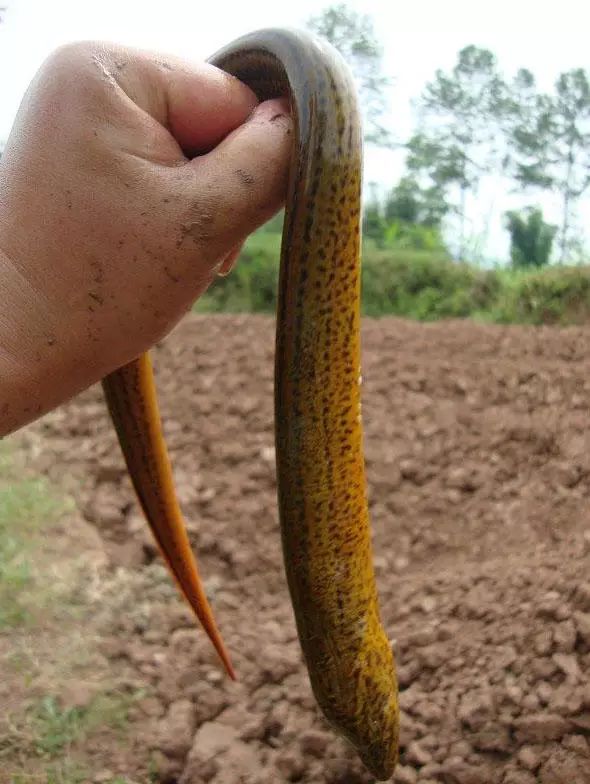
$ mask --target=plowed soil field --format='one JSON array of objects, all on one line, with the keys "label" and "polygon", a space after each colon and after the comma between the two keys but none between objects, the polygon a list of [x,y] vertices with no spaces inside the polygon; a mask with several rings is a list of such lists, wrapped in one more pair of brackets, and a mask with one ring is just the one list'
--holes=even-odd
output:
[{"label": "plowed soil field", "polygon": [[[486,326],[464,321],[423,325],[393,318],[363,322],[363,413],[375,556],[383,621],[394,646],[401,686],[402,744],[397,784],[586,784],[590,778],[590,330]],[[94,734],[83,749],[98,782],[122,777],[129,781],[189,784],[362,783],[371,781],[344,742],[335,738],[316,710],[302,664],[282,564],[275,495],[273,419],[274,321],[263,316],[190,316],[153,353],[168,441],[180,497],[217,617],[240,679],[233,685],[222,675],[209,645],[170,584],[141,517],[98,388],[92,389],[14,437],[31,470],[74,498],[77,509],[55,533],[72,557],[86,558],[94,589],[78,622],[92,636],[95,652],[116,688],[141,693],[130,708],[125,742]],[[93,696],[90,680],[73,675],[60,697],[81,704]],[[54,657],[65,656],[70,642],[58,627],[52,630]],[[80,550],[79,530],[91,528],[93,556]]]}]

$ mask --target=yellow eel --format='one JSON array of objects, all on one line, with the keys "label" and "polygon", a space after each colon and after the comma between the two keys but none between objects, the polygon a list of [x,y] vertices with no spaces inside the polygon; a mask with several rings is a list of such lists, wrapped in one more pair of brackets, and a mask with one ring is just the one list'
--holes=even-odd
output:
[{"label": "yellow eel", "polygon": [[[391,646],[380,621],[373,562],[366,489],[360,395],[360,215],[362,139],[355,87],[347,64],[329,44],[297,31],[267,29],[244,36],[215,54],[209,62],[249,85],[261,100],[282,96],[289,97],[295,127],[282,242],[276,336],[275,385],[275,419],[278,502],[285,567],[300,642],[316,701],[330,724],[353,744],[368,770],[380,781],[391,777],[398,757],[399,713],[395,667]],[[163,437],[149,356],[145,355],[102,380],[106,399],[140,503],[169,568],[212,641],[231,677],[235,675],[203,589],[175,493],[171,469]]]}]

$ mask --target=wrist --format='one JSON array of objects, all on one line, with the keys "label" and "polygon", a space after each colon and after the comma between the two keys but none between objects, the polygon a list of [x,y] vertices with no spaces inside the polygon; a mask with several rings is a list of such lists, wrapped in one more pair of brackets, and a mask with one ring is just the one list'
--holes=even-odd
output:
[{"label": "wrist", "polygon": [[[43,308],[25,267],[19,260],[18,250],[19,242],[16,229],[8,217],[8,210],[0,203],[0,300],[3,304],[0,319],[0,436],[12,432],[38,416],[43,410],[43,405],[40,382],[46,372],[39,340],[39,326],[43,319]],[[10,214],[16,224],[17,217]]]}]

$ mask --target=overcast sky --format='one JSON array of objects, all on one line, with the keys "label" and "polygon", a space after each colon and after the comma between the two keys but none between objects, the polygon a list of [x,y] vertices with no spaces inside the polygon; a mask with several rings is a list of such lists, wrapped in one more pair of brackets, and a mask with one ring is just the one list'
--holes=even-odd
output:
[{"label": "overcast sky", "polygon": [[[471,43],[494,51],[503,70],[510,75],[523,65],[533,70],[542,88],[549,89],[560,72],[575,67],[590,67],[590,48],[587,25],[586,0],[562,0],[558,3],[543,3],[538,0],[500,0],[487,4],[465,0],[414,0],[402,3],[391,0],[348,0],[348,5],[371,16],[385,51],[385,72],[394,78],[389,125],[400,140],[411,130],[413,118],[411,103],[437,68],[451,69],[460,48]],[[0,32],[0,140],[7,137],[24,90],[45,56],[61,43],[83,39],[100,39],[166,52],[192,59],[203,59],[242,33],[269,26],[302,26],[305,19],[329,3],[307,0],[283,4],[273,0],[228,0],[221,2],[194,0],[168,0],[156,3],[149,0],[101,0],[90,3],[85,0],[0,0],[0,4],[8,7]],[[506,237],[501,228],[501,211],[521,203],[518,198],[508,196],[500,183],[490,183],[471,209],[471,230],[484,241],[488,256],[499,257],[506,254]],[[399,155],[367,149],[365,182],[377,181],[385,187],[395,183],[402,171]],[[557,207],[549,197],[542,202],[550,218],[558,219]]]}]

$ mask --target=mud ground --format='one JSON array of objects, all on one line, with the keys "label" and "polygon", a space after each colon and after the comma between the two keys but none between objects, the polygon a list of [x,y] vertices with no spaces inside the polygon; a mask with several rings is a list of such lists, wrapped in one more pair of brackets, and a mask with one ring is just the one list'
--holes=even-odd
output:
[{"label": "mud ground", "polygon": [[[363,411],[376,566],[383,620],[393,644],[399,670],[402,712],[401,764],[394,780],[399,784],[576,784],[590,783],[590,331],[586,328],[563,329],[486,326],[463,321],[423,325],[395,319],[365,320],[363,330]],[[236,685],[225,680],[209,647],[162,571],[137,506],[97,387],[18,435],[30,466],[75,498],[80,517],[99,533],[105,561],[93,578],[110,587],[97,591],[86,623],[95,625],[97,645],[121,689],[142,688],[145,695],[132,706],[128,746],[88,748],[99,782],[118,775],[139,782],[246,784],[293,782],[360,784],[371,781],[344,742],[335,738],[316,711],[300,656],[282,566],[275,497],[273,430],[273,320],[250,316],[191,316],[153,353],[165,425],[180,496],[218,620],[240,677]],[[85,700],[84,684],[72,683],[73,699]],[[55,642],[67,649],[67,637]]]}]

